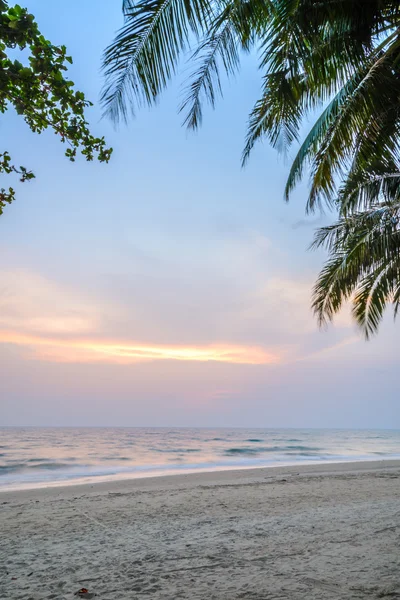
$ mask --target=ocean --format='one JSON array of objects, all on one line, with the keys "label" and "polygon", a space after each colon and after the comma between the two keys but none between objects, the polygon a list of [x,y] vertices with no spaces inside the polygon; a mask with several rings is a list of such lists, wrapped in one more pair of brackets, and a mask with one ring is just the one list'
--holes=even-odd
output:
[{"label": "ocean", "polygon": [[8,427],[0,429],[0,490],[19,489],[172,474],[240,468],[277,466],[317,463],[391,459],[400,458],[400,430],[319,430],[315,429],[173,428],[58,428]]}]

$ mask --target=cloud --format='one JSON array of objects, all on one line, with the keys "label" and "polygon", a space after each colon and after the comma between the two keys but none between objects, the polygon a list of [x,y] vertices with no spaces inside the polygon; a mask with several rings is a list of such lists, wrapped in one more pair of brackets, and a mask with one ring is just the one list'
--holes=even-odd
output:
[{"label": "cloud", "polygon": [[[295,278],[272,276],[256,291],[247,303],[243,313],[243,317],[252,317],[260,323],[266,324],[274,337],[279,336],[282,343],[294,340],[301,337],[305,340],[307,335],[318,333],[318,324],[311,307],[312,288],[314,283],[312,279],[299,277]],[[349,309],[345,307],[335,318],[336,329],[348,329],[354,326]]]},{"label": "cloud", "polygon": [[[166,282],[165,277],[144,279],[137,276],[126,280],[134,283],[133,287],[112,286],[110,295],[89,285],[93,295],[47,279],[41,275],[20,269],[3,271],[0,292],[0,342],[16,349],[25,359],[52,362],[85,364],[92,363],[125,364],[166,361],[226,363],[248,365],[273,365],[290,363],[338,343],[348,332],[349,321],[343,318],[338,329],[324,336],[320,335],[310,310],[311,281],[264,275],[261,262],[272,252],[269,241],[261,236],[254,236],[250,254],[242,260],[254,266],[246,285],[236,287],[233,278],[218,282],[216,272],[211,290],[198,281],[186,286],[187,273],[180,282],[178,275]],[[238,251],[236,264],[241,256]]]},{"label": "cloud", "polygon": [[325,356],[333,353],[337,355],[337,351],[347,346],[360,342],[360,336],[354,335],[350,335],[339,341],[331,344],[308,354],[306,354],[295,359],[293,362],[309,361],[313,361],[315,359],[320,359],[324,360]]},{"label": "cloud", "polygon": [[308,228],[313,228],[313,229],[322,224],[323,219],[321,214],[320,216],[314,219],[308,219],[304,218],[298,220],[292,224],[292,229],[294,230],[305,227]]},{"label": "cloud", "polygon": [[0,343],[21,346],[28,351],[28,357],[53,362],[71,362],[84,363],[101,362],[123,364],[127,364],[146,361],[173,360],[178,361],[217,362],[255,365],[280,363],[283,357],[278,351],[269,351],[259,347],[233,346],[229,345],[195,346],[183,346],[149,345],[131,342],[113,341],[105,340],[101,341],[97,340],[67,339],[19,334],[11,331],[0,331]]},{"label": "cloud", "polygon": [[83,334],[96,331],[101,320],[101,315],[98,307],[81,293],[59,284],[52,282],[40,275],[21,269],[1,271],[0,300],[0,328],[4,328],[18,332],[45,333],[66,335]]}]

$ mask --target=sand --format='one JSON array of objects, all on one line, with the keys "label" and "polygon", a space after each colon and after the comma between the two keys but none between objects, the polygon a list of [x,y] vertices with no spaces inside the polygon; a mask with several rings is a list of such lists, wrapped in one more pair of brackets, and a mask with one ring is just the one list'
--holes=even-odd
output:
[{"label": "sand", "polygon": [[0,598],[20,600],[66,599],[75,600],[74,592],[85,586],[96,600],[152,599],[263,600],[400,598],[400,461],[377,462],[246,470],[177,476],[0,493]]}]

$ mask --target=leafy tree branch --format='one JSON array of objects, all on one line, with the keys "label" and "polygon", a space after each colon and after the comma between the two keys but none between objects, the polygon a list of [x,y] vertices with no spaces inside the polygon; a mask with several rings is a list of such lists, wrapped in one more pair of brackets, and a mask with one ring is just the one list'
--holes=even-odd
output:
[{"label": "leafy tree branch", "polygon": [[[65,154],[69,160],[74,161],[79,151],[89,162],[96,158],[101,162],[108,162],[113,149],[106,147],[105,137],[96,137],[92,135],[85,117],[85,110],[93,104],[85,98],[84,92],[75,90],[74,83],[66,78],[67,66],[73,63],[65,46],[54,46],[41,34],[33,15],[19,5],[9,7],[5,0],[0,0],[0,112],[4,114],[10,107],[23,117],[31,131],[39,134],[50,127],[59,138],[61,142],[67,144]],[[8,152],[4,151],[0,156],[0,173],[7,174],[17,173],[21,182],[29,181],[36,176],[24,166],[15,166]],[[0,189],[0,214],[15,198],[15,190],[11,187]],[[16,49],[22,51],[29,50],[27,60],[23,63],[10,56]]]}]

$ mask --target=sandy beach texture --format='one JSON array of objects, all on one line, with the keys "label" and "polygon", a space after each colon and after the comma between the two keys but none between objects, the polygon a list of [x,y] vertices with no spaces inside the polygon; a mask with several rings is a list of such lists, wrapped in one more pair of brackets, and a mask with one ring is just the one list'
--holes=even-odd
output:
[{"label": "sandy beach texture", "polygon": [[77,600],[73,593],[85,586],[96,600],[152,599],[263,600],[400,598],[400,461],[247,470],[176,476],[15,492],[0,493],[0,598],[20,600],[66,599]]}]

